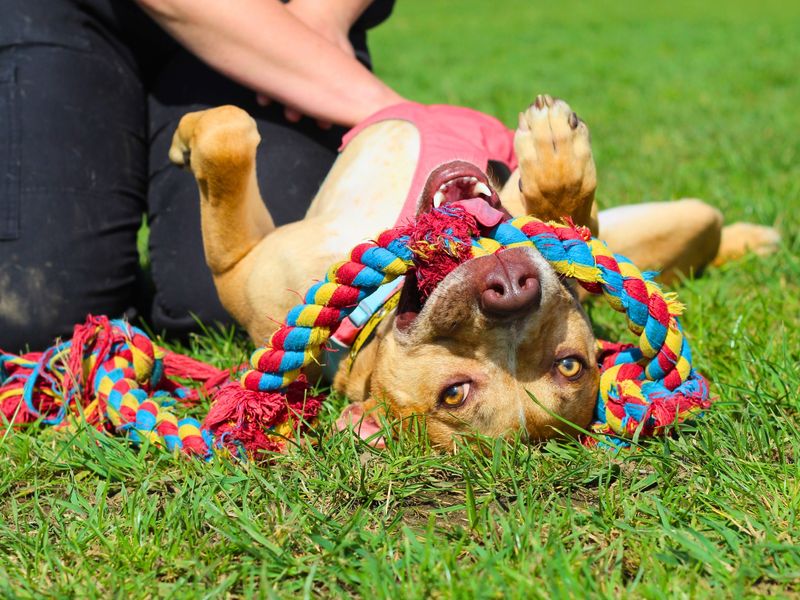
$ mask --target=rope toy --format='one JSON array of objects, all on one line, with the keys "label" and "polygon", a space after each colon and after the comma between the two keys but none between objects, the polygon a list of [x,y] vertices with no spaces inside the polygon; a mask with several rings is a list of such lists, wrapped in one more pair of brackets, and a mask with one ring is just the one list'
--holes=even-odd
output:
[{"label": "rope toy", "polygon": [[[665,294],[651,277],[641,273],[627,258],[614,254],[585,228],[570,224],[546,223],[529,216],[503,222],[482,234],[474,218],[458,208],[443,208],[422,215],[414,225],[395,227],[354,248],[348,260],[331,266],[324,280],[308,289],[303,304],[294,307],[266,345],[256,350],[250,358],[251,369],[242,374],[239,384],[222,387],[205,425],[215,432],[221,420],[210,417],[218,411],[230,414],[232,406],[274,401],[301,373],[303,368],[318,360],[322,348],[333,331],[356,304],[383,285],[415,269],[419,281],[442,278],[464,260],[490,254],[512,247],[535,247],[560,275],[575,279],[590,293],[603,295],[614,310],[625,314],[629,329],[638,336],[638,345],[600,342],[601,378],[593,431],[611,445],[627,444],[621,438],[662,434],[671,426],[700,413],[710,406],[708,382],[692,368],[690,348],[677,319],[684,309],[673,294]],[[233,439],[259,421],[259,415],[241,413],[236,421],[225,421],[225,431]],[[248,452],[260,450],[241,439]]]},{"label": "rope toy", "polygon": [[122,433],[137,444],[147,440],[170,451],[177,450],[208,458],[213,448],[211,437],[198,420],[190,417],[178,420],[174,411],[176,403],[193,404],[199,399],[198,393],[171,380],[167,375],[205,381],[211,385],[229,374],[190,358],[170,353],[154,345],[144,332],[122,321],[89,316],[85,324],[76,326],[72,340],[54,346],[43,352],[17,356],[0,352],[0,412],[9,423],[24,424],[41,419],[44,424],[67,430],[82,420],[101,431]]},{"label": "rope toy", "polygon": [[[116,321],[112,341],[102,341],[103,352],[93,351],[86,357],[80,344],[58,345],[34,359],[0,354],[0,408],[10,422],[26,422],[57,411],[52,424],[62,424],[69,405],[82,406],[87,422],[126,432],[135,441],[145,436],[168,449],[178,448],[207,457],[222,447],[238,455],[257,456],[263,452],[283,450],[288,437],[312,424],[325,397],[312,395],[302,369],[318,359],[323,346],[345,317],[377,288],[414,270],[423,293],[432,290],[444,276],[464,261],[514,247],[535,247],[560,275],[577,280],[590,293],[603,295],[613,309],[625,315],[628,327],[638,338],[638,344],[599,343],[600,384],[593,432],[608,445],[626,445],[625,438],[664,434],[672,425],[701,414],[710,404],[707,381],[693,369],[689,347],[678,320],[683,308],[674,294],[665,294],[649,274],[643,274],[625,257],[611,253],[604,243],[590,236],[588,229],[571,224],[546,223],[532,217],[519,217],[482,230],[473,217],[457,207],[444,207],[423,215],[412,225],[394,227],[355,247],[347,260],[331,266],[322,282],[313,285],[266,344],[251,355],[250,366],[239,378],[218,388],[206,419],[199,430],[195,421],[173,422],[171,392],[179,398],[190,393],[171,383],[166,395],[158,386],[163,381],[159,350],[146,351],[140,330]],[[203,371],[200,377],[219,383],[220,374]],[[71,353],[66,369],[56,364],[68,349]],[[84,385],[73,375],[88,372]],[[84,404],[73,403],[74,396],[83,394]]]}]

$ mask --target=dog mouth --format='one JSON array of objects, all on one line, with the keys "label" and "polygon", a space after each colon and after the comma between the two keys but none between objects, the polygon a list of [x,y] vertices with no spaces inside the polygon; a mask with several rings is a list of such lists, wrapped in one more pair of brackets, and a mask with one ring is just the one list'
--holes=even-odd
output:
[{"label": "dog mouth", "polygon": [[[502,206],[498,195],[492,187],[486,174],[478,167],[468,162],[459,160],[443,164],[432,171],[426,182],[418,204],[417,216],[434,210],[452,206],[458,206],[474,217],[479,225],[486,227],[492,227],[511,216]],[[401,293],[395,319],[396,327],[402,331],[408,330],[421,312],[427,299],[420,291],[416,275],[413,271],[407,274]]]},{"label": "dog mouth", "polygon": [[469,199],[478,199],[488,202],[492,199],[493,192],[487,183],[479,180],[477,176],[460,176],[449,180],[441,184],[433,196],[432,203],[433,207],[436,208],[459,201]]},{"label": "dog mouth", "polygon": [[[429,176],[423,189],[418,206],[417,215],[453,204],[467,206],[481,223],[487,218],[491,221],[496,220],[487,209],[491,208],[502,213],[505,218],[510,216],[501,205],[499,197],[490,184],[488,178],[483,171],[473,164],[463,161],[452,161],[436,168]],[[481,205],[485,204],[485,210]]]}]

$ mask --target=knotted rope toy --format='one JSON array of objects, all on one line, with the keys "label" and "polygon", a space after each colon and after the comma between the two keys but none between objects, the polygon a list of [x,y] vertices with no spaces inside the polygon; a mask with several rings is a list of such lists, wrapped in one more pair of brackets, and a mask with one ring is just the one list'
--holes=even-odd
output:
[{"label": "knotted rope toy", "polygon": [[199,400],[198,392],[173,381],[170,377],[205,381],[209,389],[228,379],[229,373],[187,357],[168,352],[154,344],[143,331],[125,322],[90,315],[85,323],[76,326],[71,340],[55,345],[43,352],[19,356],[0,352],[0,413],[9,423],[26,424],[40,419],[43,424],[68,429],[83,421],[102,431],[123,433],[136,443],[146,440],[166,448],[207,457],[211,454],[212,438],[198,420],[190,417],[178,419],[174,412],[177,402],[190,406]]},{"label": "knotted rope toy", "polygon": [[[151,372],[137,370],[136,363],[141,342],[133,341],[141,332],[123,323],[113,325],[126,333],[105,353],[90,352],[88,356],[72,342],[72,352],[66,366],[56,366],[56,358],[70,348],[62,344],[43,353],[37,360],[0,355],[0,408],[9,421],[20,422],[15,416],[24,402],[24,417],[56,414],[56,423],[61,423],[73,397],[82,393],[85,399],[83,419],[127,432],[135,441],[143,436],[167,447],[207,456],[223,447],[240,456],[282,450],[291,434],[312,424],[325,397],[312,395],[302,369],[319,359],[322,348],[344,318],[362,301],[382,286],[412,271],[427,292],[463,261],[514,247],[535,247],[560,275],[577,280],[589,293],[603,295],[613,309],[626,315],[628,327],[638,338],[638,344],[599,343],[600,384],[593,431],[598,439],[612,445],[626,444],[625,439],[662,434],[677,423],[700,414],[711,405],[707,381],[693,369],[690,350],[678,319],[683,309],[674,294],[665,294],[652,277],[641,273],[627,258],[614,254],[585,228],[570,224],[546,223],[531,217],[515,218],[482,230],[473,217],[458,207],[446,207],[421,215],[413,225],[395,227],[352,249],[348,260],[332,265],[322,282],[313,285],[266,344],[252,354],[249,368],[235,381],[219,387],[200,431],[193,422],[176,423],[181,445],[175,440],[170,406],[174,403],[159,391],[148,397],[147,384],[153,390],[162,381],[154,349]],[[109,374],[102,377],[97,365],[103,359],[104,373],[122,369],[116,379]],[[133,417],[143,410],[145,406],[154,419]],[[113,389],[116,381],[125,381],[128,391]],[[180,387],[172,384],[171,391],[180,397]],[[122,413],[127,400],[133,413]],[[15,373],[13,366],[26,368],[25,373]],[[179,435],[184,426],[188,435]]]}]

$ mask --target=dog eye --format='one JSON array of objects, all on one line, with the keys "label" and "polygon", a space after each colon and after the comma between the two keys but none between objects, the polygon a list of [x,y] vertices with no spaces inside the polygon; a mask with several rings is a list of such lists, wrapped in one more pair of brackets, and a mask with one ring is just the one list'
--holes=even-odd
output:
[{"label": "dog eye", "polygon": [[465,402],[470,390],[470,384],[466,382],[463,383],[452,385],[444,389],[440,396],[440,403],[448,407],[453,408],[460,406]]},{"label": "dog eye", "polygon": [[520,177],[518,181],[518,183],[519,191],[521,192],[525,191],[523,189],[523,183],[521,177]]},{"label": "dog eye", "polygon": [[561,375],[570,380],[575,380],[580,376],[583,370],[583,365],[576,357],[567,357],[558,360],[556,363],[556,367]]}]

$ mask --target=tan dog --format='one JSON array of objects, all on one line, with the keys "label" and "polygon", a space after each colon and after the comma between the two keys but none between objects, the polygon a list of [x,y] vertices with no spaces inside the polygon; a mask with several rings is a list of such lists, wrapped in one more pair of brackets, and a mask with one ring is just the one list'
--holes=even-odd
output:
[{"label": "tan dog", "polygon": [[[449,449],[457,437],[474,433],[501,436],[520,431],[532,439],[544,439],[566,428],[551,412],[583,428],[590,422],[597,393],[598,379],[593,332],[575,294],[535,250],[516,249],[468,261],[449,274],[422,305],[412,277],[407,280],[395,318],[383,321],[372,341],[358,354],[351,368],[340,367],[333,386],[355,402],[346,408],[340,424],[357,423],[364,438],[377,431],[376,406],[384,407],[393,418],[423,417],[432,444]],[[413,124],[403,121],[383,121],[366,128],[342,151],[303,220],[276,229],[261,199],[255,175],[255,151],[260,139],[254,121],[242,110],[229,106],[186,115],[175,134],[169,157],[177,164],[191,167],[199,185],[205,255],[224,306],[245,327],[256,345],[263,345],[288,310],[298,302],[294,290],[304,290],[359,242],[393,225],[403,205],[418,160],[420,138]],[[598,233],[598,213],[594,202],[596,177],[587,127],[565,102],[541,95],[520,117],[514,145],[520,166],[501,189],[477,168],[463,163],[448,163],[431,174],[418,208],[428,211],[432,204],[478,197],[515,215],[528,214],[547,220],[568,216]],[[749,250],[765,253],[775,249],[779,236],[769,228],[741,223],[724,229],[720,212],[698,200],[685,200],[617,208],[599,213],[600,233],[614,251],[625,254],[643,270],[661,269],[665,278],[697,272],[715,260],[731,259]]]}]

